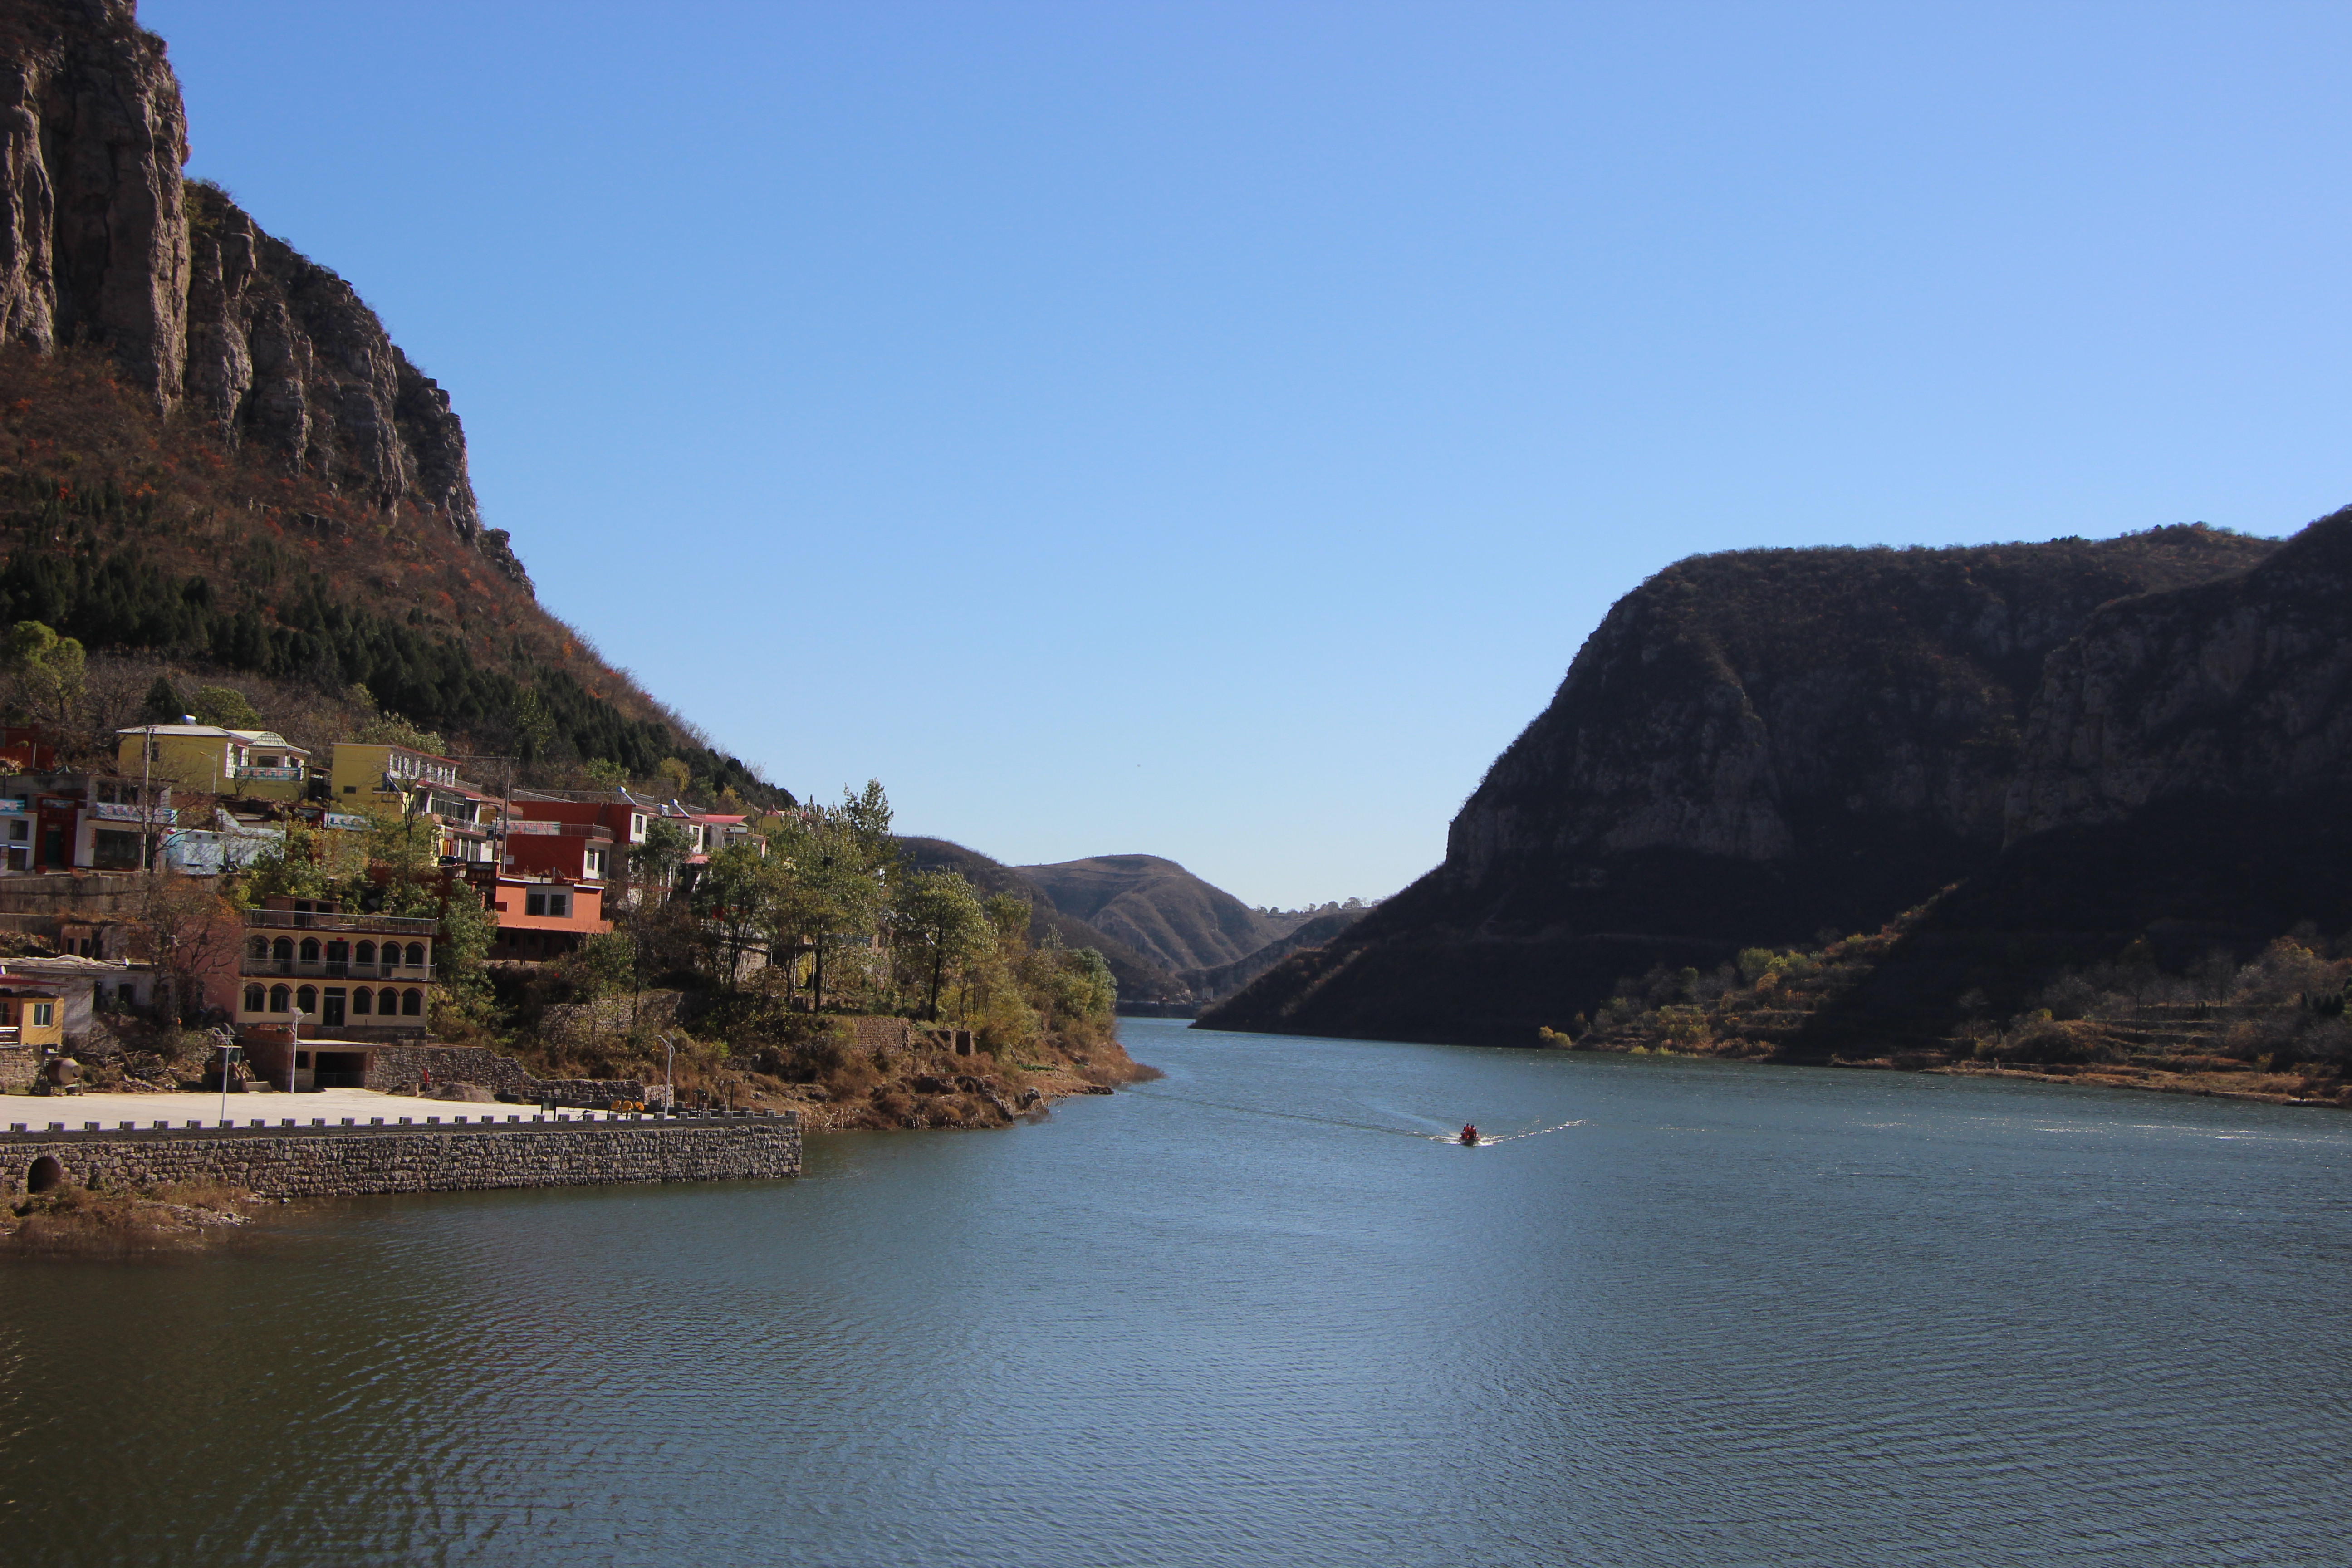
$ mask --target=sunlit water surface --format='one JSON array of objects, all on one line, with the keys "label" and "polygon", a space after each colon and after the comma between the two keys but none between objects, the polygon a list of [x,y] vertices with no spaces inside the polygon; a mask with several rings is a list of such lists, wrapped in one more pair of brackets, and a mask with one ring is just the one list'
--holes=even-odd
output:
[{"label": "sunlit water surface", "polygon": [[[362,1200],[303,1212],[229,1254],[154,1263],[11,1263],[0,1271],[0,1557],[15,1568],[68,1563],[1053,1564],[2343,1563],[2352,1490],[2352,1120],[2322,1111],[1898,1075],[1203,1034],[1131,1021],[1129,1044],[1169,1078],[1008,1132],[814,1138],[801,1182]],[[1466,1118],[1491,1132],[1579,1124],[1475,1151],[1432,1141]]]}]

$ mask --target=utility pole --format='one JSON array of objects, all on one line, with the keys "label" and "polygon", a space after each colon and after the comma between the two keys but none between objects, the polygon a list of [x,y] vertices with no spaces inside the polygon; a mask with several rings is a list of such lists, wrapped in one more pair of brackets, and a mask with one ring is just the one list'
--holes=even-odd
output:
[{"label": "utility pole", "polygon": [[146,728],[142,752],[142,871],[152,871],[154,848],[152,828],[152,766],[155,748],[153,739],[155,726],[151,722]]}]

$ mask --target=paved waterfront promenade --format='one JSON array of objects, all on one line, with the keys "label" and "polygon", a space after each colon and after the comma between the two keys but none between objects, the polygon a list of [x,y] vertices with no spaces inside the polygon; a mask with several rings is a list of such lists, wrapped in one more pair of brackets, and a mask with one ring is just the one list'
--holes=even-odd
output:
[{"label": "paved waterfront promenade", "polygon": [[[417,1126],[432,1116],[446,1126],[461,1115],[470,1122],[488,1119],[503,1122],[515,1116],[527,1123],[539,1113],[533,1106],[442,1100],[361,1089],[330,1089],[289,1095],[281,1093],[230,1093],[226,1098],[227,1121],[243,1129],[257,1121],[275,1129],[291,1118],[299,1127],[309,1127],[318,1119],[337,1127],[346,1116],[363,1127],[380,1117],[389,1126],[404,1117]],[[41,1132],[58,1123],[77,1132],[94,1121],[106,1131],[117,1131],[125,1121],[144,1131],[161,1121],[181,1130],[193,1121],[212,1129],[222,1124],[223,1097],[216,1093],[120,1094],[92,1093],[70,1096],[0,1095],[0,1135],[20,1123],[30,1132]],[[576,1120],[604,1120],[604,1113],[566,1109],[560,1113]]]}]

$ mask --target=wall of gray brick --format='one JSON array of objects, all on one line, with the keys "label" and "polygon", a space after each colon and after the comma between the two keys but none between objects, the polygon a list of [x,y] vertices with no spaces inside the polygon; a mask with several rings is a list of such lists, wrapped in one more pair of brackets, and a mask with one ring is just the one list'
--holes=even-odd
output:
[{"label": "wall of gray brick", "polygon": [[800,1174],[803,1141],[797,1114],[748,1118],[509,1122],[499,1116],[433,1126],[54,1132],[0,1135],[0,1193],[20,1197],[35,1163],[46,1155],[59,1161],[68,1182],[108,1186],[216,1181],[275,1198],[587,1184],[781,1178]]},{"label": "wall of gray brick", "polygon": [[414,1092],[428,1070],[435,1084],[463,1083],[479,1085],[527,1103],[548,1101],[562,1106],[600,1108],[614,1100],[645,1100],[645,1083],[635,1079],[540,1079],[530,1077],[518,1059],[487,1047],[418,1044],[378,1045],[371,1053],[366,1088],[394,1093]]}]

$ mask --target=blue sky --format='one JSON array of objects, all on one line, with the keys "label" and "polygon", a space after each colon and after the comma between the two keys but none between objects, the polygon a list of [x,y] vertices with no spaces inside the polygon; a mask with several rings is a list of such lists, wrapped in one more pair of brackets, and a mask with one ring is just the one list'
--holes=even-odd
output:
[{"label": "blue sky", "polygon": [[2189,519],[2277,534],[2347,501],[2348,9],[2324,5],[556,5],[147,0],[189,94],[194,174],[222,182],[271,230],[351,279],[464,417],[485,514],[511,533],[547,604],[728,748],[800,793],[882,777],[902,825],[1019,862],[1137,850],[1170,856],[1255,904],[1388,894],[1442,858],[1445,824],[1497,751],[1537,712],[1611,601],[1683,554],[1746,546],[2091,537]]}]

